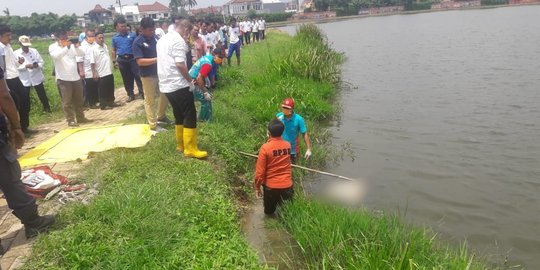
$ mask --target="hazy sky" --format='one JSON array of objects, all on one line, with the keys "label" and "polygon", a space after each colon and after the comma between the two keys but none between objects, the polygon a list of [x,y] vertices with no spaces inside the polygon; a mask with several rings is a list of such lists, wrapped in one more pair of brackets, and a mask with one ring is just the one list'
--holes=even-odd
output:
[{"label": "hazy sky", "polygon": [[[78,15],[82,15],[92,9],[93,9],[96,4],[100,4],[102,7],[106,8],[116,3],[116,0],[0,0],[0,10],[4,11],[7,7],[12,15],[16,15],[27,16],[34,12],[39,13],[44,13],[53,12],[61,15],[74,13]],[[197,0],[198,6],[194,8],[206,7],[212,5],[221,5],[228,1],[226,0]],[[137,3],[142,4],[153,4],[156,0],[122,0],[122,5]],[[161,3],[168,6],[170,0],[157,0]],[[4,15],[2,11],[1,15]]]}]

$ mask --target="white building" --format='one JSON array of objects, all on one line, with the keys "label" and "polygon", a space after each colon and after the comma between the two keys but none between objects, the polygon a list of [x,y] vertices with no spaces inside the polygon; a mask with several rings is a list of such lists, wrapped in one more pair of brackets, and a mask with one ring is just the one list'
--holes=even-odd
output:
[{"label": "white building", "polygon": [[260,0],[232,0],[228,2],[223,6],[223,11],[224,15],[229,16],[244,16],[248,14],[249,10],[254,10],[258,13],[262,13],[263,9],[263,2]]},{"label": "white building", "polygon": [[123,5],[120,7],[121,6],[116,6],[114,7],[116,16],[117,15],[123,15],[128,23],[140,22],[141,17],[139,11],[139,6],[137,5]]},{"label": "white building", "polygon": [[160,3],[156,1],[154,4],[144,5],[140,4],[138,5],[140,17],[142,18],[146,17],[150,17],[155,20],[168,20],[170,16],[170,11],[169,7]]}]

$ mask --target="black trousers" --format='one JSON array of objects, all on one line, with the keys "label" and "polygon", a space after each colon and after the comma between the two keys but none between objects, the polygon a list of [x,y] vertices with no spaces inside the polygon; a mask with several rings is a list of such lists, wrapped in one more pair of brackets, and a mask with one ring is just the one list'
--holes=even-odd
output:
[{"label": "black trousers", "polygon": [[251,32],[245,32],[244,35],[245,42],[246,44],[250,44],[250,40],[251,34],[250,36]]},{"label": "black trousers", "polygon": [[285,200],[292,200],[294,195],[294,190],[293,186],[283,189],[273,189],[266,187],[268,186],[263,185],[263,198],[264,210],[265,214],[273,214],[279,204],[280,207]]},{"label": "black trousers", "polygon": [[27,193],[21,180],[21,169],[17,159],[17,155],[11,147],[7,145],[4,139],[0,137],[0,188],[4,194],[9,208],[13,210],[18,210],[30,205],[35,204],[35,199]]},{"label": "black trousers", "polygon": [[166,96],[173,109],[173,113],[175,118],[175,125],[182,125],[186,128],[196,128],[197,118],[197,114],[194,102],[194,97],[193,92],[189,91],[189,87],[188,87],[169,93],[165,93]]},{"label": "black trousers", "polygon": [[265,39],[265,30],[259,30],[260,39],[263,40]]},{"label": "black trousers", "polygon": [[98,102],[99,101],[98,86],[98,81],[96,81],[92,78],[86,78],[85,81],[85,103],[86,103],[91,106],[95,106]]},{"label": "black trousers", "polygon": [[118,61],[118,65],[123,81],[126,92],[128,96],[134,96],[134,81],[136,82],[138,89],[140,95],[143,95],[143,89],[141,80],[139,74],[139,67],[134,59],[128,60],[121,60],[119,57]]},{"label": "black trousers", "polygon": [[253,34],[253,42],[259,41],[259,32],[252,32]]},{"label": "black trousers", "polygon": [[31,106],[30,100],[29,89],[24,86],[18,77],[11,79],[6,79],[7,84],[13,98],[15,102],[20,116],[20,120],[21,128],[24,132],[28,129],[29,125],[29,117]]},{"label": "black trousers", "polygon": [[[50,106],[49,102],[44,85],[45,84],[41,83],[38,85],[33,86],[35,89],[39,99],[43,107],[43,110],[48,111],[50,111]],[[25,87],[28,92],[30,93],[31,89],[30,85],[29,87]]]},{"label": "black trousers", "polygon": [[100,105],[102,108],[113,103],[114,103],[115,98],[114,93],[114,78],[113,74],[112,74],[100,78],[98,83],[99,99]]}]

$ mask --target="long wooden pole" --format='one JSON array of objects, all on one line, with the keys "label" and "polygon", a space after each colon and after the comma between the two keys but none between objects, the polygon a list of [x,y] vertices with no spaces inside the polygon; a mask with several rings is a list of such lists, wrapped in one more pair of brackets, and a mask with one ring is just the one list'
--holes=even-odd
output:
[{"label": "long wooden pole", "polygon": [[[318,170],[302,166],[294,164],[291,164],[291,166],[297,168],[313,172],[329,176],[335,177],[346,180],[351,181],[356,181],[358,180],[347,177],[331,173]],[[239,153],[244,155],[256,158],[258,158],[258,156],[256,155],[240,151],[239,152]]]}]

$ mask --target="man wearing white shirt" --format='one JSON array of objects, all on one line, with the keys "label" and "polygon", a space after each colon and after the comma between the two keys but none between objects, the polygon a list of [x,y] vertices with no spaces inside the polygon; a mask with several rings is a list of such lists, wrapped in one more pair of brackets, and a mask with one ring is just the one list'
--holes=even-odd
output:
[{"label": "man wearing white shirt", "polygon": [[10,43],[12,34],[9,26],[0,23],[0,47],[4,52],[5,57],[4,58],[5,67],[3,67],[5,71],[7,84],[11,94],[17,106],[20,117],[21,130],[27,135],[29,135],[36,132],[36,131],[28,129],[29,125],[30,101],[29,91],[24,87],[19,77],[18,67],[24,62],[24,57],[16,57]]},{"label": "man wearing white shirt", "polygon": [[158,60],[157,64],[160,91],[166,95],[173,109],[175,120],[176,150],[183,151],[185,157],[206,158],[208,152],[199,150],[197,144],[197,118],[193,92],[189,89],[193,87],[186,63],[186,54],[189,50],[185,40],[187,39],[191,29],[191,23],[184,19],[177,24],[173,31],[168,33],[158,41],[156,47]]},{"label": "man wearing white shirt", "polygon": [[229,67],[231,64],[231,58],[233,53],[237,54],[236,55],[237,63],[238,67],[240,64],[240,50],[242,43],[240,36],[241,31],[240,30],[236,23],[236,20],[233,18],[230,23],[229,32],[230,43],[229,45],[227,57]]},{"label": "man wearing white shirt", "polygon": [[67,34],[65,30],[59,30],[55,35],[57,41],[49,46],[49,53],[53,60],[55,71],[57,85],[62,98],[64,113],[69,126],[72,127],[78,126],[78,123],[84,123],[91,122],[84,117],[83,107],[83,88],[81,78],[84,78],[83,57],[83,52],[78,48],[78,44],[72,44],[67,38]]},{"label": "man wearing white shirt", "polygon": [[82,42],[80,48],[83,53],[83,64],[85,76],[84,81],[84,96],[85,102],[83,102],[93,109],[98,109],[97,104],[99,100],[98,87],[98,80],[95,78],[93,76],[90,60],[91,55],[94,49],[97,45],[95,42],[95,30],[86,30],[85,38]]},{"label": "man wearing white shirt", "polygon": [[243,24],[243,30],[242,30],[244,34],[243,34],[246,46],[250,44],[251,30],[251,25],[250,21],[245,18]]},{"label": "man wearing white shirt", "polygon": [[215,47],[214,42],[214,36],[211,29],[211,25],[210,22],[206,21],[202,24],[201,31],[201,36],[204,40],[206,45],[206,54],[212,52]]},{"label": "man wearing white shirt", "polygon": [[261,17],[259,21],[259,35],[261,40],[264,40],[265,38],[265,26],[266,22],[265,22],[264,18]]},{"label": "man wearing white shirt", "polygon": [[98,82],[99,101],[101,110],[105,110],[120,106],[113,102],[115,101],[114,92],[114,79],[112,71],[112,63],[107,46],[104,42],[104,34],[99,31],[96,35],[96,46],[93,47],[90,53],[90,62],[93,79]]},{"label": "man wearing white shirt", "polygon": [[23,57],[26,60],[18,67],[19,73],[19,78],[28,92],[30,92],[31,87],[34,87],[42,105],[44,111],[50,113],[51,111],[49,101],[43,84],[44,78],[43,69],[44,61],[39,53],[36,49],[29,47],[32,45],[29,37],[24,35],[19,37],[19,41],[21,48],[15,51],[15,55]]}]

